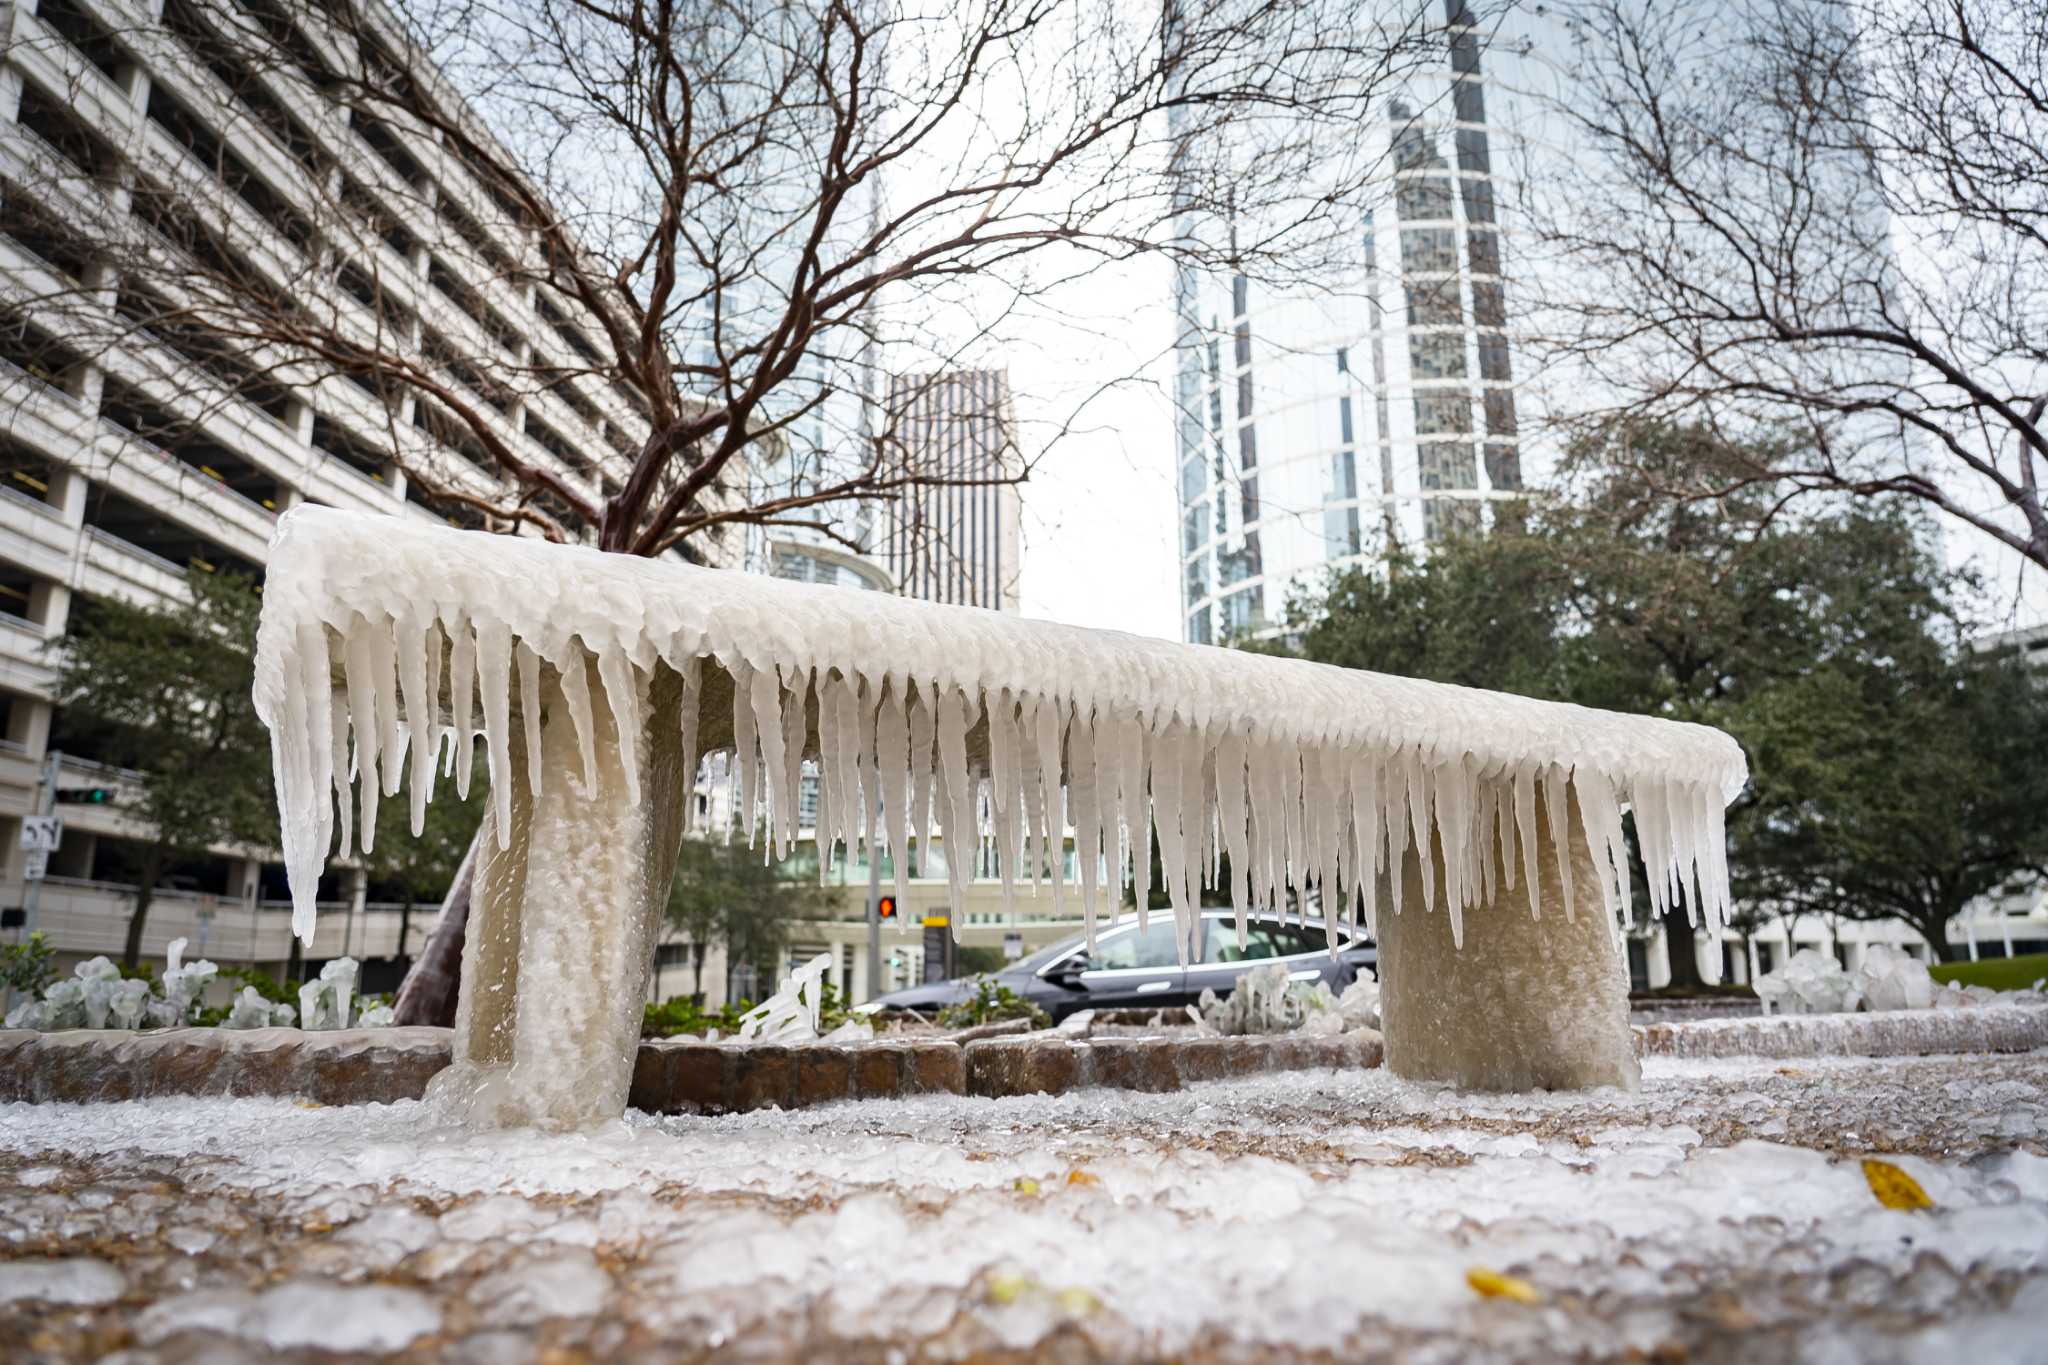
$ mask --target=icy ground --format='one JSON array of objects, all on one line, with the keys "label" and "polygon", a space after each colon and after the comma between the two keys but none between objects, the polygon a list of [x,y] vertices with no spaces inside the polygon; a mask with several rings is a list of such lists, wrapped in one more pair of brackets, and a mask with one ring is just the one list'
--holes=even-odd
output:
[{"label": "icy ground", "polygon": [[[1649,1062],[1642,1096],[1462,1097],[1372,1073],[1283,1073],[1156,1096],[1104,1091],[997,1101],[934,1097],[722,1118],[643,1118],[587,1139],[435,1130],[416,1105],[319,1110],[280,1100],[192,1100],[91,1107],[0,1106],[0,1359],[231,1360],[316,1357],[310,1348],[448,1361],[638,1359],[1353,1359],[1369,1354],[1410,1361],[1585,1359],[2038,1362],[2048,1358],[2048,1052],[2022,1056],[1884,1060]],[[1860,1165],[1873,1152],[1905,1169],[1935,1202],[1931,1213],[1881,1207]]]}]

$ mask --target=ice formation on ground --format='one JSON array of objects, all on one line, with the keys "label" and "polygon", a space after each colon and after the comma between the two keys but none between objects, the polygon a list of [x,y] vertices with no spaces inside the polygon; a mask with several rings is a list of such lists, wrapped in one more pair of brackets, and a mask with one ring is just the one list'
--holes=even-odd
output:
[{"label": "ice formation on ground", "polygon": [[1814,949],[1801,949],[1781,968],[1759,974],[1753,985],[1766,1013],[1823,1014],[1863,1009],[1873,1011],[1971,1007],[2040,997],[2039,991],[2000,992],[1988,987],[1935,982],[1925,961],[1882,944],[1869,946],[1854,973],[1842,968],[1833,955]]},{"label": "ice formation on ground", "polygon": [[1861,999],[1858,984],[1832,954],[1809,948],[1795,952],[1782,968],[1760,974],[1753,985],[1766,1014],[1776,1011],[1786,1013],[1836,1013],[1854,1009]]},{"label": "ice formation on ground", "polygon": [[[137,1360],[303,1359],[309,1351],[421,1351],[441,1359],[1063,1359],[1520,1361],[1591,1360],[2037,1363],[2048,1299],[2048,1056],[1649,1063],[1642,1093],[1463,1096],[1375,1071],[1303,1073],[1203,1084],[1170,1095],[1101,1092],[995,1101],[939,1096],[713,1118],[643,1118],[575,1137],[451,1130],[420,1104],[308,1110],[282,1098],[0,1108],[0,1357],[94,1358],[119,1340]],[[1934,1207],[1909,1212],[1882,1204],[1861,1164],[1875,1155],[1912,1178]],[[1513,1280],[1533,1302],[1475,1288]]]},{"label": "ice formation on ground", "polygon": [[[619,733],[637,733],[657,670],[679,676],[686,765],[711,748],[733,751],[747,811],[761,811],[769,845],[785,850],[795,836],[798,762],[813,756],[822,770],[818,844],[901,846],[936,823],[951,849],[975,845],[982,810],[1006,881],[1062,870],[1046,853],[1063,817],[1078,830],[1081,904],[1091,924],[1100,902],[1098,852],[1144,907],[1155,835],[1170,899],[1185,931],[1227,853],[1233,904],[1274,908],[1290,890],[1372,924],[1383,879],[1399,912],[1401,877],[1379,877],[1411,847],[1434,871],[1422,879],[1424,911],[1447,910],[1456,936],[1465,910],[1493,897],[1497,843],[1505,882],[1534,877],[1539,839],[1563,846],[1564,828],[1538,829],[1538,789],[1559,827],[1571,794],[1595,853],[1601,899],[1611,914],[1631,902],[1620,812],[1632,808],[1657,911],[1681,899],[1695,919],[1718,926],[1728,903],[1722,808],[1744,785],[1745,760],[1730,738],[1706,727],[882,596],[858,601],[808,585],[303,506],[280,518],[267,577],[254,696],[270,729],[297,932],[310,936],[317,876],[330,847],[349,848],[352,824],[369,840],[379,797],[396,797],[409,777],[412,823],[418,829],[445,750],[461,788],[479,731],[486,747],[501,847],[508,837],[515,723],[538,741],[534,699],[543,669],[559,673],[587,784],[595,782],[593,706],[607,707]],[[526,775],[537,790],[575,775],[547,770],[530,742]],[[632,744],[624,745],[624,785],[637,803],[641,778]],[[969,859],[949,859],[956,926]],[[350,772],[362,774],[357,821]]]}]

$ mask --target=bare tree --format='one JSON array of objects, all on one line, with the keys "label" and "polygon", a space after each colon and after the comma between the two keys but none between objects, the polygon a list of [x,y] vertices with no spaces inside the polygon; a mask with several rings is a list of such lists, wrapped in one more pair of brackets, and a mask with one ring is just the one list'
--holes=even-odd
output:
[{"label": "bare tree", "polygon": [[[917,390],[883,373],[944,375],[1112,264],[1150,254],[1261,278],[1311,278],[1332,253],[1350,251],[1355,204],[1376,182],[1351,130],[1381,89],[1443,40],[1424,5],[1377,24],[1330,0],[1179,0],[1159,7],[1064,0],[801,1],[422,0],[398,13],[366,0],[168,0],[161,25],[111,31],[80,0],[44,0],[30,33],[74,72],[75,90],[29,90],[19,119],[41,171],[0,187],[7,232],[37,256],[10,276],[4,310],[13,356],[38,380],[95,375],[75,397],[124,403],[116,420],[159,453],[220,478],[219,451],[196,435],[219,413],[267,412],[317,452],[402,487],[406,498],[459,524],[589,542],[607,551],[734,562],[734,538],[780,526],[863,547],[874,513],[918,488],[1028,478],[1029,458],[968,470],[928,462],[894,424]],[[108,80],[139,107],[137,135],[116,146],[63,106],[103,98]],[[446,913],[421,966],[452,982],[461,915]]]},{"label": "bare tree", "polygon": [[[1809,491],[1916,498],[2048,567],[2048,515],[2040,491],[2048,463],[2048,154],[2048,29],[2030,7],[1957,0],[1734,0],[1709,6],[1654,6],[1639,0],[1594,0],[1562,7],[1571,41],[1544,154],[1561,161],[1528,174],[1528,283],[1540,357],[1579,403],[1577,422],[1673,418],[1708,423],[1739,439],[1788,428],[1797,439],[1755,446],[1785,453],[1734,473],[1735,481]],[[1718,496],[1724,484],[1663,489],[1677,496]]]}]

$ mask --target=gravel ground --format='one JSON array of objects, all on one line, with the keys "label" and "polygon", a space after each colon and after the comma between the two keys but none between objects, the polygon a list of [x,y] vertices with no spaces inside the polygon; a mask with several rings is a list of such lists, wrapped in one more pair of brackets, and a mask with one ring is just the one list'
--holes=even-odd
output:
[{"label": "gravel ground", "polygon": [[[2048,1361],[2048,1054],[1884,1060],[1650,1062],[1641,1095],[1466,1097],[1369,1072],[1285,1073],[1155,1095],[1100,1091],[995,1101],[943,1096],[711,1118],[641,1118],[577,1139],[451,1131],[415,1104],[325,1110],[281,1100],[166,1100],[106,1106],[0,1106],[0,1360],[209,1361],[394,1357],[422,1361],[802,1359],[1589,1360]],[[1876,1154],[1916,1179],[1935,1207],[1903,1212],[1879,1204],[1861,1160]]]}]

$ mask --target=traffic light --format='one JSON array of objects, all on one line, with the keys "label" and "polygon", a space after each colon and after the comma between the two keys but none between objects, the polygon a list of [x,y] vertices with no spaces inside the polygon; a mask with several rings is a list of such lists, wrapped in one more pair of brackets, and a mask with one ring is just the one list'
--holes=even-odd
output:
[{"label": "traffic light", "polygon": [[882,920],[893,920],[897,914],[897,905],[896,900],[893,896],[885,895],[878,898],[878,918]]},{"label": "traffic light", "polygon": [[86,787],[58,788],[54,795],[57,803],[102,805],[113,804],[115,792],[111,787]]}]

